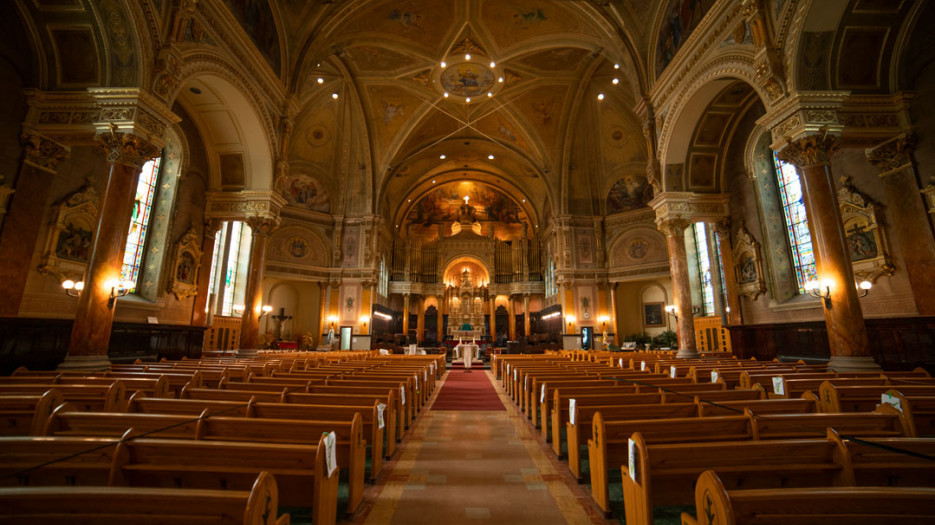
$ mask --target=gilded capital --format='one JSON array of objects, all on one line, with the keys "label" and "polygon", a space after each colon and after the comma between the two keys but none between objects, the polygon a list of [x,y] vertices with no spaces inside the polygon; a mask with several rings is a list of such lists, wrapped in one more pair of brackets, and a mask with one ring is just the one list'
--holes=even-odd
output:
[{"label": "gilded capital", "polygon": [[828,133],[824,127],[819,133],[813,134],[794,140],[787,138],[786,146],[776,153],[781,160],[794,164],[797,168],[806,168],[821,165],[831,165],[831,155],[837,150],[839,143],[836,137]]},{"label": "gilded capital", "polygon": [[730,233],[730,226],[731,224],[730,219],[725,219],[714,223],[714,227],[717,234],[723,238],[729,239]]},{"label": "gilded capital", "polygon": [[905,133],[876,146],[865,150],[865,154],[868,161],[875,166],[880,169],[880,176],[883,177],[895,173],[904,168],[909,167],[912,165],[911,154],[915,147],[917,141],[913,133]]},{"label": "gilded capital", "polygon": [[204,222],[204,237],[209,238],[214,238],[221,227],[223,223],[223,221],[219,219],[206,219]]},{"label": "gilded capital", "polygon": [[24,132],[20,137],[25,157],[24,159],[26,163],[38,168],[49,171],[54,172],[59,162],[66,159],[70,156],[70,148],[58,142],[38,134],[30,132]]},{"label": "gilded capital", "polygon": [[108,162],[112,164],[121,164],[135,167],[138,171],[148,161],[159,156],[161,149],[135,134],[112,131],[98,135],[96,139],[103,148]]},{"label": "gilded capital", "polygon": [[271,236],[274,231],[278,228],[280,222],[279,220],[265,217],[250,217],[246,221],[255,234],[267,237]]},{"label": "gilded capital", "polygon": [[663,219],[657,220],[657,228],[668,237],[676,237],[684,235],[684,230],[692,223],[686,219],[680,218],[670,218],[668,219]]}]

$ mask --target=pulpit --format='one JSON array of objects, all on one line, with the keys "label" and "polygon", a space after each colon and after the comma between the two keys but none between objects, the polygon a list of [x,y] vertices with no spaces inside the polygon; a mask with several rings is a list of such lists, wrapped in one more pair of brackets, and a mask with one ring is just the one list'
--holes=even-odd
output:
[{"label": "pulpit", "polygon": [[479,351],[478,345],[474,344],[462,343],[455,346],[453,350],[454,354],[453,359],[456,360],[460,359],[463,360],[464,366],[467,370],[472,367],[473,359],[478,355]]}]

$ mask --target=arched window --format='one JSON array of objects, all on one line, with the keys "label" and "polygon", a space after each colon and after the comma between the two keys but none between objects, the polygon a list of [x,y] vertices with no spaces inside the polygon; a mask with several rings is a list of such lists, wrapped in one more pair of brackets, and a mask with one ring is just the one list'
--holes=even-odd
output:
[{"label": "arched window", "polygon": [[160,174],[161,158],[155,158],[145,163],[139,176],[133,211],[126,244],[121,273],[121,282],[132,282],[134,291],[136,287],[144,257],[144,250],[150,225],[152,209]]},{"label": "arched window", "polygon": [[216,314],[224,316],[240,315],[244,306],[246,278],[250,259],[252,229],[242,221],[224,221],[215,239],[215,244],[209,279],[209,296],[214,302],[209,299],[208,310],[213,309]]},{"label": "arched window", "polygon": [[779,159],[774,152],[773,158],[785,223],[795,271],[799,294],[803,294],[805,290],[805,283],[817,279],[817,272],[812,244],[799,176],[795,166]]},{"label": "arched window", "polygon": [[708,245],[707,229],[703,222],[697,222],[692,225],[692,230],[697,261],[697,265],[702,311],[698,313],[701,315],[712,315],[715,313],[714,302],[714,292],[712,282],[712,267],[711,258],[709,254]]}]

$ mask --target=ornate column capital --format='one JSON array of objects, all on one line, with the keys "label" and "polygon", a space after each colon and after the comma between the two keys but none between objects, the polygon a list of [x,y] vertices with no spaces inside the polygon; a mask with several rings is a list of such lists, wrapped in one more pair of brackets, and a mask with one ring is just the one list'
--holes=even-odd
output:
[{"label": "ornate column capital", "polygon": [[59,162],[66,159],[70,156],[70,148],[56,141],[32,131],[27,130],[22,133],[20,138],[24,153],[24,161],[34,167],[51,172],[55,172]]},{"label": "ornate column capital", "polygon": [[916,138],[914,134],[909,132],[897,136],[878,145],[865,150],[866,157],[869,162],[881,170],[879,175],[882,177],[893,174],[912,165],[911,154],[916,146]]},{"label": "ornate column capital", "polygon": [[266,237],[270,237],[275,230],[279,227],[280,221],[278,218],[257,217],[251,217],[246,219],[247,224],[249,225],[255,234]]},{"label": "ornate column capital", "polygon": [[715,231],[722,237],[730,237],[730,232],[731,222],[729,218],[727,218],[720,221],[713,223]]},{"label": "ornate column capital", "polygon": [[104,150],[108,163],[125,165],[134,167],[138,172],[146,162],[160,155],[160,148],[139,136],[131,133],[119,132],[114,127],[110,132],[97,135],[96,139]]},{"label": "ornate column capital", "polygon": [[820,165],[829,165],[833,154],[839,146],[839,141],[835,136],[830,134],[826,128],[822,128],[818,133],[810,134],[795,140],[786,138],[786,146],[777,152],[778,157],[782,160],[789,162],[802,169]]},{"label": "ornate column capital", "polygon": [[204,232],[203,236],[206,238],[214,238],[220,229],[223,223],[223,221],[219,219],[205,219],[204,222]]},{"label": "ornate column capital", "polygon": [[689,220],[677,217],[661,219],[656,220],[657,229],[666,235],[666,237],[678,237],[683,235],[685,229],[692,223]]}]

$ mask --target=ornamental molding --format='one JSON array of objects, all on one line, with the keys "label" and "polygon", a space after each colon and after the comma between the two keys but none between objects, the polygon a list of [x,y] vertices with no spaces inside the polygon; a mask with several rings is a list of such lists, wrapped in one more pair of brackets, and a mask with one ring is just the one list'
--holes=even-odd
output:
[{"label": "ornamental molding", "polygon": [[753,301],[766,292],[766,281],[760,244],[745,227],[744,222],[740,221],[732,253],[735,267],[734,272],[738,294]]},{"label": "ornamental molding", "polygon": [[912,161],[911,154],[914,150],[916,145],[916,138],[914,134],[910,132],[901,134],[878,145],[865,150],[865,154],[868,161],[875,166],[880,169],[880,177],[885,177],[889,175],[897,173],[904,169],[912,167]]},{"label": "ornamental molding", "polygon": [[24,131],[21,135],[21,143],[23,147],[24,155],[24,162],[39,169],[53,173],[55,173],[59,162],[66,159],[70,156],[70,148],[54,140],[36,133],[28,131]]},{"label": "ornamental molding", "polygon": [[890,259],[887,236],[882,224],[883,208],[851,185],[848,177],[841,177],[842,186],[837,192],[841,217],[854,274],[858,281],[868,280],[874,283],[881,276],[892,276],[895,270]]},{"label": "ornamental molding", "polygon": [[716,222],[729,218],[729,194],[705,194],[689,192],[664,192],[648,203],[654,209],[657,227],[662,228],[664,223],[673,220],[682,220],[690,222]]},{"label": "ornamental molding", "polygon": [[840,146],[840,141],[824,127],[817,132],[795,139],[786,138],[786,145],[776,152],[779,159],[790,163],[801,169],[824,165],[830,165],[832,156]]},{"label": "ornamental molding", "polygon": [[255,218],[269,219],[278,222],[280,217],[280,211],[286,202],[277,192],[270,190],[263,191],[247,190],[238,192],[207,192],[206,197],[207,202],[205,215],[205,219],[234,220],[246,221]]},{"label": "ornamental molding", "polygon": [[772,150],[778,150],[790,140],[815,133],[824,128],[833,133],[839,134],[844,126],[841,110],[850,92],[843,91],[826,91],[820,92],[797,93],[782,99],[776,105],[757,121],[758,125],[770,130],[772,134]]}]

